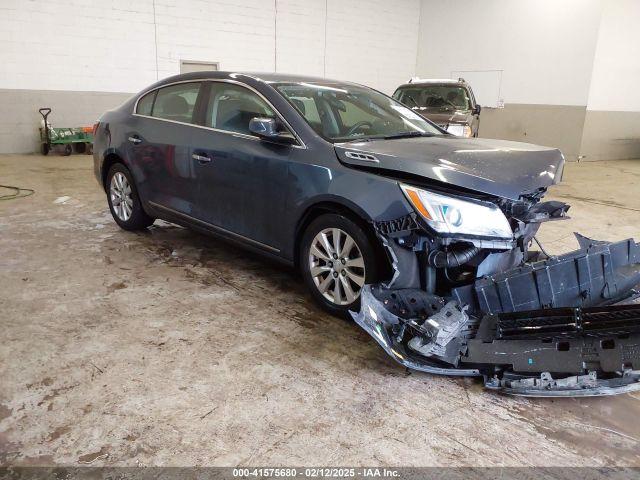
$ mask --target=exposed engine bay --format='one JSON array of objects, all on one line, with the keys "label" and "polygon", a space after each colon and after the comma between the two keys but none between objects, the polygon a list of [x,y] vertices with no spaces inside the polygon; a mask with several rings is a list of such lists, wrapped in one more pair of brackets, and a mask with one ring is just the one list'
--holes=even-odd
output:
[{"label": "exposed engine bay", "polygon": [[[579,249],[559,256],[549,256],[534,236],[543,222],[567,219],[568,205],[557,201],[541,202],[547,188],[541,188],[516,200],[485,196],[471,199],[466,195],[459,201],[475,204],[458,206],[450,197],[401,183],[402,189],[416,212],[398,219],[374,222],[374,228],[389,255],[393,273],[389,281],[363,287],[360,312],[352,314],[356,322],[372,336],[392,358],[409,369],[436,374],[483,377],[486,388],[512,394],[532,396],[584,396],[607,395],[640,390],[640,305],[634,304],[640,279],[640,245],[631,239],[612,243],[593,240],[576,233]],[[474,228],[481,234],[471,235],[456,230],[461,210],[476,223]]]}]

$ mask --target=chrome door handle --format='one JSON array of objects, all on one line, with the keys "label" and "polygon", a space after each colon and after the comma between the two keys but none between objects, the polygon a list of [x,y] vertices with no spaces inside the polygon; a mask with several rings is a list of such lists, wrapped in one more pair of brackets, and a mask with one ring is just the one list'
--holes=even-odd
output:
[{"label": "chrome door handle", "polygon": [[213,160],[209,157],[204,155],[194,154],[196,153],[192,154],[192,158],[197,161],[198,161],[199,164],[206,164],[211,162]]},{"label": "chrome door handle", "polygon": [[129,136],[128,139],[131,143],[135,144],[139,144],[143,141],[141,139],[136,136]]}]

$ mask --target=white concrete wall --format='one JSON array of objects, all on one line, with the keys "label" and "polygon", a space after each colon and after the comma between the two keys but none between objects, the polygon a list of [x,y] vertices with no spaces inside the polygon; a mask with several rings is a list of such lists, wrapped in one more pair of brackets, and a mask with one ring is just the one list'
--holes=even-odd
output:
[{"label": "white concrete wall", "polygon": [[452,77],[452,71],[499,71],[488,81],[488,74],[463,75],[478,82],[482,80],[483,93],[491,92],[490,101],[484,107],[504,105],[504,109],[486,108],[481,116],[479,133],[482,137],[499,138],[545,145],[560,148],[568,159],[575,160],[581,155],[582,135],[603,5],[609,0],[457,0],[422,0],[417,74],[422,77]]},{"label": "white concrete wall", "polygon": [[587,110],[640,112],[640,0],[616,0],[605,3],[600,24],[587,106]]},{"label": "white concrete wall", "polygon": [[640,158],[640,27],[640,0],[617,0],[605,2],[601,19],[588,99],[580,153],[585,160]]},{"label": "white concrete wall", "polygon": [[445,0],[422,0],[420,39],[417,67],[417,74],[424,77],[449,78],[452,71],[503,70],[501,92],[505,103],[556,105],[586,105],[602,7],[602,0],[458,0],[454,2]]},{"label": "white concrete wall", "polygon": [[222,70],[276,71],[325,76],[363,82],[391,93],[397,84],[411,76],[415,70],[420,0],[403,0],[392,3],[381,0],[120,0],[1,0],[0,8],[0,89],[64,90],[110,92],[135,92],[159,78],[179,73],[180,59],[220,62]]}]

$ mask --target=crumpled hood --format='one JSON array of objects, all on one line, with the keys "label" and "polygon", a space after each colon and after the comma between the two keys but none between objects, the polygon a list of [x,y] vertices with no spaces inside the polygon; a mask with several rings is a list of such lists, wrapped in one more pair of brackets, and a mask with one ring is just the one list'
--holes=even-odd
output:
[{"label": "crumpled hood", "polygon": [[516,200],[523,194],[558,183],[561,179],[564,165],[564,158],[558,149],[510,141],[443,136],[421,137],[341,143],[334,146],[340,162],[347,165],[409,173],[455,186],[509,199]]}]

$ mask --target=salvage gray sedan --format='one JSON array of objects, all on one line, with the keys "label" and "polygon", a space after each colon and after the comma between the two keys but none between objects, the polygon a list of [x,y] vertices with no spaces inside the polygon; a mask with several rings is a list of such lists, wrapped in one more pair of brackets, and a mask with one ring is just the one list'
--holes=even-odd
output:
[{"label": "salvage gray sedan", "polygon": [[514,393],[534,395],[597,395],[640,388],[640,314],[637,306],[612,306],[633,296],[633,287],[640,283],[640,247],[631,239],[611,244],[580,237],[580,250],[549,259],[540,250],[529,250],[538,229],[544,221],[564,219],[569,206],[560,202],[542,202],[546,189],[562,180],[564,158],[557,149],[504,141],[458,138],[443,130],[386,95],[360,85],[308,77],[222,72],[200,72],[167,78],[147,88],[120,107],[103,115],[95,129],[95,172],[115,221],[127,231],[146,228],[159,218],[222,237],[299,268],[313,298],[330,313],[353,317],[397,362],[414,369],[438,374],[483,376],[487,387]]}]

